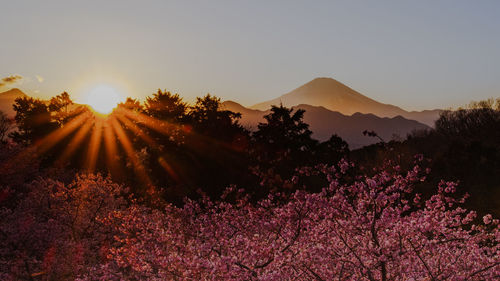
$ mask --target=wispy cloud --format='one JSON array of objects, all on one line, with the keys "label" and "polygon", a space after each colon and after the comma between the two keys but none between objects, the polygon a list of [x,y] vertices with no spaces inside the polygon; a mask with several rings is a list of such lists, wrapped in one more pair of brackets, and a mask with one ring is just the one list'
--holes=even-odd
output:
[{"label": "wispy cloud", "polygon": [[35,76],[39,83],[40,83],[44,82],[44,78],[43,77],[39,75],[35,75]]},{"label": "wispy cloud", "polygon": [[15,83],[22,79],[23,79],[23,77],[19,75],[13,75],[5,77],[0,80],[0,87]]}]

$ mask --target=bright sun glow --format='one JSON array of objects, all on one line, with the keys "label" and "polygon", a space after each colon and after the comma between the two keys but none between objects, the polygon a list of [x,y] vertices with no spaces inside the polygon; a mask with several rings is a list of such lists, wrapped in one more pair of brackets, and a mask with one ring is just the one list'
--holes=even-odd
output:
[{"label": "bright sun glow", "polygon": [[107,114],[111,113],[113,109],[117,106],[117,104],[123,101],[124,97],[114,88],[108,85],[100,85],[95,87],[85,94],[84,102],[92,107],[96,111],[102,114]]}]

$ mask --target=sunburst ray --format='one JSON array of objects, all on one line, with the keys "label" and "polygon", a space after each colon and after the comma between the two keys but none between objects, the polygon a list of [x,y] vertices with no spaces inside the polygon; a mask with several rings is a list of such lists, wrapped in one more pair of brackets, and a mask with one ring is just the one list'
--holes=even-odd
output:
[{"label": "sunburst ray", "polygon": [[151,181],[147,174],[145,169],[138,158],[136,154],[132,144],[122,127],[119,123],[117,119],[113,117],[110,117],[109,120],[111,127],[114,131],[118,141],[121,145],[128,157],[132,164],[134,170],[140,180],[148,186],[152,185]]},{"label": "sunburst ray", "polygon": [[91,119],[89,117],[77,131],[75,135],[68,144],[64,150],[64,151],[60,157],[56,160],[56,166],[60,166],[64,164],[74,153],[79,147],[81,143],[88,134],[91,129],[94,125],[94,123]]},{"label": "sunburst ray", "polygon": [[91,135],[89,144],[87,152],[87,158],[85,162],[85,166],[88,171],[90,172],[94,172],[96,167],[97,159],[99,154],[99,150],[101,145],[102,132],[103,122],[100,118],[95,118],[94,125]]},{"label": "sunburst ray", "polygon": [[49,134],[42,139],[36,142],[34,145],[37,149],[39,153],[45,153],[79,127],[89,118],[91,117],[91,112],[85,111],[77,116],[67,123],[60,128]]},{"label": "sunburst ray", "polygon": [[116,118],[122,123],[139,137],[146,142],[146,143],[155,148],[159,146],[158,145],[155,140],[145,133],[141,128],[131,121],[124,115],[120,114],[116,114]]},{"label": "sunburst ray", "polygon": [[110,121],[113,117],[111,117],[103,123],[102,129],[104,137],[104,145],[106,162],[108,170],[115,178],[122,179],[124,175],[122,170],[119,164],[120,159],[119,159],[116,141],[116,137],[112,126]]}]

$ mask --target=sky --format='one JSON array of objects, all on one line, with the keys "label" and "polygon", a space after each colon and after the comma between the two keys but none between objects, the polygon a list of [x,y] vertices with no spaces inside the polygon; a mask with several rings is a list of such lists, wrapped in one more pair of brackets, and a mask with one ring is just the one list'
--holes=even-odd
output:
[{"label": "sky", "polygon": [[82,96],[96,85],[110,85],[126,95],[141,98],[150,95],[159,88],[177,92],[188,102],[209,92],[225,100],[234,100],[247,106],[278,97],[317,77],[331,77],[378,101],[397,105],[409,110],[456,107],[477,100],[500,96],[500,1],[423,0],[415,1],[214,1],[70,1],[29,1],[18,0],[0,2],[0,78],[18,74],[24,78],[4,87],[17,87],[34,96],[45,98],[67,91],[74,97]]}]

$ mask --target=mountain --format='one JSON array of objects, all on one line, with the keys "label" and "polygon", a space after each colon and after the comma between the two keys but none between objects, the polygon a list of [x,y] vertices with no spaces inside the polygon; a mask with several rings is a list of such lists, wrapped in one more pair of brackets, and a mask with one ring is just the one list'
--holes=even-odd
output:
[{"label": "mountain", "polygon": [[[414,130],[429,129],[431,128],[424,124],[398,116],[392,118],[386,117],[378,117],[373,114],[369,114],[355,113],[351,116],[345,115],[339,112],[329,110],[321,106],[314,106],[301,104],[292,108],[296,109],[295,110],[299,108],[305,110],[304,118],[304,122],[310,125],[310,129],[313,133],[313,138],[323,141],[327,140],[331,135],[336,134],[343,138],[349,145],[351,149],[355,149],[378,142],[378,140],[372,137],[364,136],[363,131],[367,130],[376,132],[380,137],[386,141],[392,140],[394,136],[405,138],[407,134]],[[270,110],[263,111],[255,109],[246,108],[235,102],[231,101],[227,101],[222,103],[225,109],[243,114],[240,122],[243,126],[251,130],[256,130],[259,122],[264,122],[263,116],[270,113]]]},{"label": "mountain", "polygon": [[294,90],[275,99],[257,104],[250,107],[252,109],[267,110],[273,105],[277,105],[282,104],[288,107],[304,104],[316,106],[322,106],[332,111],[336,111],[346,115],[351,115],[355,113],[370,113],[380,117],[394,117],[399,115],[409,119],[413,119],[430,126],[434,126],[434,121],[438,119],[441,110],[407,111],[399,107],[388,104],[384,104],[367,97],[332,78],[317,78]]},{"label": "mountain", "polygon": [[222,103],[222,107],[227,110],[240,113],[242,114],[242,118],[239,121],[239,123],[248,129],[252,131],[256,130],[259,122],[264,122],[263,116],[269,114],[271,110],[262,111],[260,110],[247,108],[236,102],[232,101],[225,101]]},{"label": "mountain", "polygon": [[25,93],[20,90],[16,88],[14,88],[7,91],[0,93],[0,111],[4,112],[6,114],[10,117],[11,117],[15,116],[15,112],[12,107],[13,104],[16,98],[23,97],[28,97]]}]

